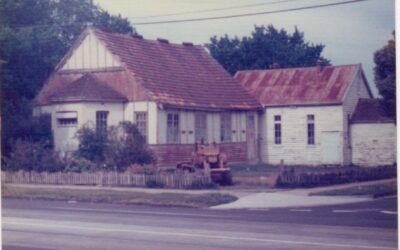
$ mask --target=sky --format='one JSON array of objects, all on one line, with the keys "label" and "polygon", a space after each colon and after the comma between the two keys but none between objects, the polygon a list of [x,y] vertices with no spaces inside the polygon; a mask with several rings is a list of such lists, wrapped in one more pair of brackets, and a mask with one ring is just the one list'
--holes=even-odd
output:
[{"label": "sky", "polygon": [[[100,7],[112,14],[119,14],[123,17],[128,18],[139,34],[148,39],[165,38],[171,42],[180,43],[185,41],[203,45],[209,41],[210,37],[227,35],[231,37],[250,36],[255,26],[272,24],[279,29],[283,28],[292,34],[296,26],[304,35],[306,41],[316,44],[322,44],[326,46],[322,54],[326,58],[330,60],[333,65],[352,64],[361,63],[373,92],[377,96],[377,92],[373,79],[373,55],[375,51],[386,45],[388,40],[392,38],[392,33],[395,28],[395,0],[368,0],[354,3],[335,6],[282,13],[193,22],[146,25],[138,24],[146,22],[200,18],[279,10],[339,2],[345,2],[345,0],[206,0],[94,0]],[[176,15],[169,15],[183,12],[188,14]],[[220,9],[216,11],[204,11],[211,9]]]}]

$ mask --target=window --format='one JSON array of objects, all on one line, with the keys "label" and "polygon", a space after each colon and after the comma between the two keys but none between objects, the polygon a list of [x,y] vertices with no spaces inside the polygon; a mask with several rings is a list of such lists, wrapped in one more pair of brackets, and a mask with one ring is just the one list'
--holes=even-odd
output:
[{"label": "window", "polygon": [[232,138],[232,121],[231,114],[229,113],[222,113],[221,116],[220,130],[221,136],[221,142],[231,142]]},{"label": "window", "polygon": [[77,118],[58,118],[57,121],[58,119],[58,124],[61,126],[75,126],[77,123]]},{"label": "window", "polygon": [[77,112],[75,111],[60,111],[56,113],[56,118],[59,126],[76,126],[78,122],[77,116]]},{"label": "window", "polygon": [[136,125],[140,133],[144,136],[146,142],[147,140],[147,112],[135,112],[135,117]]},{"label": "window", "polygon": [[179,114],[175,113],[168,113],[167,116],[167,143],[178,143],[180,142],[179,123]]},{"label": "window", "polygon": [[104,135],[107,131],[107,123],[108,111],[97,111],[96,114],[96,131],[99,133],[104,133]]},{"label": "window", "polygon": [[314,115],[307,115],[307,140],[309,145],[311,145],[315,144],[315,130],[314,119]]},{"label": "window", "polygon": [[275,115],[274,118],[274,122],[275,122],[274,126],[275,144],[280,144],[282,143],[282,139],[281,122],[281,116],[279,115]]},{"label": "window", "polygon": [[199,143],[205,143],[207,140],[207,114],[203,112],[196,112],[195,115],[195,141]]}]

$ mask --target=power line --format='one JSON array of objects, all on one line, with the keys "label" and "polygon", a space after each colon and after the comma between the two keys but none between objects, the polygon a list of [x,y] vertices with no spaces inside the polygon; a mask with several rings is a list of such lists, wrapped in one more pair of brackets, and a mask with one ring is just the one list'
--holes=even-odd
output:
[{"label": "power line", "polygon": [[131,17],[132,19],[136,19],[141,18],[141,19],[150,18],[163,17],[172,16],[176,16],[189,14],[193,14],[211,12],[219,11],[224,10],[238,9],[241,8],[252,7],[277,4],[288,2],[299,1],[297,0],[282,0],[280,1],[261,3],[243,5],[227,7],[222,8],[206,9],[194,11],[180,12],[173,13],[167,14],[156,15],[148,16]]},{"label": "power line", "polygon": [[338,2],[326,4],[316,5],[307,6],[294,8],[285,9],[272,11],[258,12],[232,15],[222,16],[213,17],[195,18],[190,19],[172,20],[161,21],[147,22],[131,23],[135,26],[142,25],[166,24],[173,23],[178,23],[191,22],[202,21],[213,20],[224,19],[242,17],[250,16],[263,15],[271,14],[288,12],[304,10],[311,9],[326,7],[341,5],[354,3],[359,2],[366,1],[368,0],[349,0],[351,1]]}]

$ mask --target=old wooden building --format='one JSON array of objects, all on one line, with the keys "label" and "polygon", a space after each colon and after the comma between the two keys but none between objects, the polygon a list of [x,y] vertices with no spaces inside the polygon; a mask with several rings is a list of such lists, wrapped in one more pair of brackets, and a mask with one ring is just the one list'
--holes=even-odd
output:
[{"label": "old wooden building", "polygon": [[123,121],[130,121],[136,124],[157,156],[159,164],[173,165],[180,161],[189,159],[195,142],[220,142],[222,151],[229,151],[230,161],[238,161],[256,160],[257,154],[256,143],[259,103],[208,54],[203,47],[189,43],[173,44],[164,39],[147,40],[137,35],[131,36],[111,33],[88,27],[83,32],[49,77],[43,88],[35,100],[36,105],[35,113],[49,113],[52,117],[52,126],[54,134],[55,148],[62,152],[70,152],[76,149],[78,144],[75,134],[79,127],[86,124],[91,124],[100,130]]},{"label": "old wooden building", "polygon": [[294,165],[348,165],[352,163],[352,152],[350,122],[352,116],[360,99],[373,97],[360,64],[355,65],[327,66],[318,65],[314,67],[281,69],[259,70],[240,71],[234,76],[263,106],[263,111],[259,118],[260,136],[260,156],[262,161],[271,164],[279,164],[282,160],[285,164]]}]

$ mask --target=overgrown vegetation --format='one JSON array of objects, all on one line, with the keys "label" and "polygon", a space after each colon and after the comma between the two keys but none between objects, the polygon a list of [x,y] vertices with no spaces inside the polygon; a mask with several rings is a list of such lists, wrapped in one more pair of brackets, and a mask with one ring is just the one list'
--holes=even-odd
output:
[{"label": "overgrown vegetation", "polygon": [[374,60],[375,64],[374,71],[375,82],[380,94],[383,98],[383,104],[388,114],[394,117],[396,116],[396,51],[395,34],[393,31],[393,39],[389,40],[387,45],[375,52],[374,56]]},{"label": "overgrown vegetation", "polygon": [[110,30],[114,32],[129,34],[135,32],[127,19],[122,17],[110,14],[88,0],[5,0],[0,2],[0,45],[1,119],[1,151],[3,156],[8,156],[16,139],[25,139],[27,135],[31,136],[33,132],[30,127],[32,112],[32,101],[53,69],[88,23],[92,23],[94,27]]},{"label": "overgrown vegetation", "polygon": [[9,157],[4,158],[6,170],[16,171],[21,170],[42,172],[43,171],[54,172],[59,171],[63,171],[65,167],[64,162],[59,156],[52,148],[47,147],[48,145],[43,142],[37,142],[17,140],[14,145],[12,152]]},{"label": "overgrown vegetation", "polygon": [[82,127],[77,133],[77,137],[79,141],[79,145],[77,150],[74,155],[78,158],[82,158],[92,162],[109,170],[124,171],[130,166],[134,164],[144,165],[145,164],[150,164],[155,162],[155,158],[153,154],[146,144],[145,139],[134,124],[130,122],[123,122],[116,126],[112,126],[108,128],[106,133],[97,132],[94,128],[87,126]]}]

